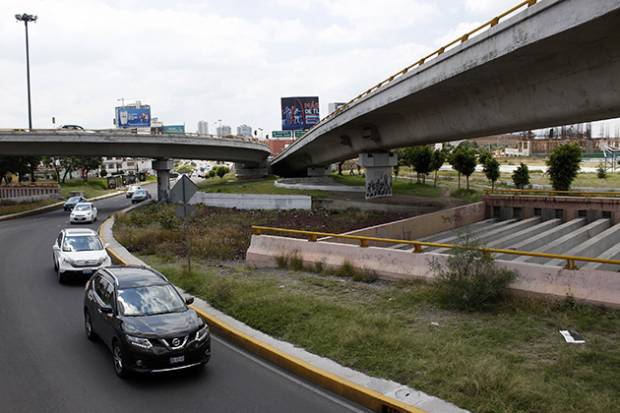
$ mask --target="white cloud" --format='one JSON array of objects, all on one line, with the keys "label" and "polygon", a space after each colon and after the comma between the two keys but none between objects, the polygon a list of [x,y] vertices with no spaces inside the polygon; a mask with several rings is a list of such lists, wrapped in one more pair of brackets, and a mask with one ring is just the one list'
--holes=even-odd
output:
[{"label": "white cloud", "polygon": [[[27,122],[23,25],[16,24],[13,14],[25,11],[39,15],[39,20],[30,30],[33,113],[35,127],[50,127],[52,115],[61,123],[82,124],[87,127],[102,128],[112,127],[113,109],[120,97],[139,99],[152,105],[153,114],[168,123],[186,123],[188,130],[194,130],[199,119],[212,123],[218,119],[233,126],[244,123],[266,129],[279,129],[279,96],[300,95],[319,95],[325,116],[328,102],[347,100],[416,60],[429,51],[462,34],[483,17],[469,13],[461,2],[462,14],[447,12],[443,7],[448,1],[412,0],[355,1],[351,0],[266,0],[260,3],[235,0],[86,0],[3,0],[0,4],[0,85],[3,95],[0,101],[0,128],[25,126]],[[448,8],[452,10],[456,3],[450,2]]]}]

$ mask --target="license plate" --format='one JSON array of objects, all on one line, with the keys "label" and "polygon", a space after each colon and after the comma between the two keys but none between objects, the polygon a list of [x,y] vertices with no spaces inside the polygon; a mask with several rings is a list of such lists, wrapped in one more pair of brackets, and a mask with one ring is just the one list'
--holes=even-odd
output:
[{"label": "license plate", "polygon": [[176,357],[172,357],[170,358],[170,362],[171,364],[175,364],[184,362],[184,356],[180,356]]},{"label": "license plate", "polygon": [[91,270],[84,270],[83,269],[82,274],[86,275],[90,275],[94,272]]}]

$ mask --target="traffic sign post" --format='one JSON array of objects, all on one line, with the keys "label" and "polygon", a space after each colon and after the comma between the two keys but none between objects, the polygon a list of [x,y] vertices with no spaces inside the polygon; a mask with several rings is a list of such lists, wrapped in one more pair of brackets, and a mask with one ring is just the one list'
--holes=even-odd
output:
[{"label": "traffic sign post", "polygon": [[196,209],[194,205],[190,205],[189,202],[193,196],[198,190],[198,188],[191,179],[186,176],[188,175],[183,175],[174,185],[170,192],[170,201],[175,204],[175,215],[178,217],[183,219],[183,225],[187,250],[187,269],[188,273],[191,273],[191,237],[189,236],[188,217],[194,214]]}]

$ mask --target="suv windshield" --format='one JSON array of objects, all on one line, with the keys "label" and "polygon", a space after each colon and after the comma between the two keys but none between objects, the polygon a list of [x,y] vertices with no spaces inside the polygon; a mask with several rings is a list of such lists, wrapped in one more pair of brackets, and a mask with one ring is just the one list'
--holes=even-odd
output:
[{"label": "suv windshield", "polygon": [[185,304],[179,295],[171,285],[156,285],[153,286],[129,288],[118,291],[118,310],[120,315],[129,316],[144,316],[184,311],[186,309]]},{"label": "suv windshield", "polygon": [[136,195],[140,195],[141,196],[145,194],[145,191],[140,189],[141,190],[137,190],[133,193]]},{"label": "suv windshield", "polygon": [[76,203],[80,201],[80,197],[74,196],[76,197],[72,197],[67,200],[67,202],[72,203]]},{"label": "suv windshield", "polygon": [[76,211],[87,211],[91,209],[90,205],[82,204],[83,205],[78,204],[75,208]]},{"label": "suv windshield", "polygon": [[63,248],[67,247],[73,252],[90,251],[99,250],[103,249],[102,245],[98,237],[93,235],[69,236],[65,237],[64,244]]}]

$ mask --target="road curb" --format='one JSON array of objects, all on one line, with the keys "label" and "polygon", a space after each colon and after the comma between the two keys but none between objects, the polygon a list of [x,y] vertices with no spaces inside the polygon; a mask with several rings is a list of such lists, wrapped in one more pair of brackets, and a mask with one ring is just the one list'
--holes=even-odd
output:
[{"label": "road curb", "polygon": [[[61,207],[64,205],[64,201],[56,203],[37,208],[30,210],[12,214],[0,216],[0,222],[13,219],[29,216],[43,213],[51,211]],[[87,201],[92,202],[114,197],[120,195],[124,193],[124,191],[117,191],[112,193],[103,195],[98,197],[88,198]]]},{"label": "road curb", "polygon": [[[213,330],[238,346],[320,387],[328,390],[353,402],[363,406],[375,412],[386,413],[427,413],[429,412],[353,382],[309,363],[299,358],[280,350],[265,342],[249,335],[232,326],[221,319],[192,304],[191,307],[205,320]],[[116,251],[112,245],[107,249],[114,262],[127,266],[129,262],[121,256],[126,254],[133,258],[138,259],[125,250],[122,254]],[[115,217],[111,216],[99,226],[99,234],[104,238],[104,227],[108,225],[107,221]],[[107,234],[113,239],[104,239],[104,242],[109,242],[113,245],[120,245],[108,229]],[[140,204],[123,210],[116,214],[123,214],[146,204]],[[432,409],[436,412],[441,410]]]}]

